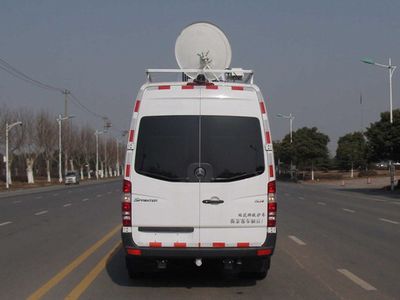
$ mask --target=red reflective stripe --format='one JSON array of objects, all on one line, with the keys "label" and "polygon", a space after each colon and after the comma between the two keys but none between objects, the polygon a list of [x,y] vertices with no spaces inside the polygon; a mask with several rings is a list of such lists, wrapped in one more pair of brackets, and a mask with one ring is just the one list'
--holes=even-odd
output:
[{"label": "red reflective stripe", "polygon": [[239,242],[238,244],[237,242],[237,247],[244,248],[249,247],[249,243],[247,242]]},{"label": "red reflective stripe", "polygon": [[149,244],[149,248],[150,247],[158,248],[162,246],[162,243],[160,242],[150,242]]},{"label": "red reflective stripe", "polygon": [[211,85],[206,85],[206,89],[218,89],[218,86],[213,84],[212,85],[210,84]]},{"label": "red reflective stripe", "polygon": [[129,135],[129,142],[133,142],[134,138],[134,130],[130,130]]},{"label": "red reflective stripe", "polygon": [[139,110],[141,101],[140,100],[136,100],[134,108],[134,112],[138,112]]},{"label": "red reflective stripe", "polygon": [[184,85],[180,88],[185,89],[194,89],[194,86],[192,85]]},{"label": "red reflective stripe", "polygon": [[259,102],[261,113],[264,114],[266,113],[266,109],[265,105],[263,101]]},{"label": "red reflective stripe", "polygon": [[179,242],[175,242],[174,245],[174,247],[179,248],[183,248],[187,247],[187,244],[185,243]]},{"label": "red reflective stripe", "polygon": [[273,165],[269,165],[269,175],[270,177],[274,177],[274,172]]},{"label": "red reflective stripe", "polygon": [[271,249],[267,249],[263,250],[257,250],[257,256],[262,256],[269,255],[273,252],[272,251]]},{"label": "red reflective stripe", "polygon": [[125,173],[125,177],[129,177],[130,175],[130,166],[128,163],[126,166]]},{"label": "red reflective stripe", "polygon": [[234,90],[238,90],[243,91],[244,89],[244,87],[242,86],[232,86],[231,89]]},{"label": "red reflective stripe", "polygon": [[225,247],[225,243],[223,242],[214,242],[212,245],[214,246],[212,247],[221,248]]},{"label": "red reflective stripe", "polygon": [[170,85],[160,85],[162,86],[158,86],[159,91],[160,90],[163,90],[170,89]]},{"label": "red reflective stripe", "polygon": [[270,133],[268,131],[265,133],[266,139],[266,143],[269,144],[271,143]]},{"label": "red reflective stripe", "polygon": [[137,249],[129,249],[128,247],[127,252],[128,254],[133,255],[140,256],[141,254],[141,250]]}]

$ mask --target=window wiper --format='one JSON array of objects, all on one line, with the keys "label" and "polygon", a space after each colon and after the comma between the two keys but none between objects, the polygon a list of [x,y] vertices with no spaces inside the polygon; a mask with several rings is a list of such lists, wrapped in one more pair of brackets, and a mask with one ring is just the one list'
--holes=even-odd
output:
[{"label": "window wiper", "polygon": [[211,181],[213,182],[216,181],[220,182],[227,181],[232,181],[240,179],[243,179],[251,177],[262,174],[264,172],[260,171],[255,171],[257,172],[252,172],[250,173],[244,172],[240,174],[230,177],[221,177],[211,178],[210,182]]},{"label": "window wiper", "polygon": [[161,174],[149,172],[141,170],[137,172],[138,174],[145,175],[149,177],[155,178],[156,179],[160,179],[170,181],[188,181],[188,178],[173,177],[169,177]]}]

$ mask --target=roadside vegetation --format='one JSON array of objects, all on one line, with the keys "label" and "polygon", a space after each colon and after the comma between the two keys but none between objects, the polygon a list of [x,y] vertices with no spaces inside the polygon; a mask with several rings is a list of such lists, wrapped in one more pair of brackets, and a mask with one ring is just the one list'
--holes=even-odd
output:
[{"label": "roadside vegetation", "polygon": [[348,133],[338,139],[338,144],[335,155],[330,155],[327,146],[330,138],[325,134],[321,132],[315,127],[311,128],[305,127],[299,129],[293,132],[292,142],[290,142],[290,134],[286,135],[281,141],[274,141],[275,160],[278,167],[278,174],[283,178],[301,179],[305,180],[312,179],[341,179],[345,177],[355,178],[353,177],[388,176],[388,161],[391,160],[396,163],[395,168],[400,171],[400,165],[396,164],[400,161],[400,110],[398,109],[393,111],[393,124],[390,124],[389,117],[389,112],[382,112],[379,120],[373,123],[362,132],[354,132]]},{"label": "roadside vegetation", "polygon": [[[35,113],[25,109],[12,110],[5,107],[0,110],[0,179],[1,183],[0,188],[4,188],[6,179],[5,148],[5,139],[6,123],[10,124],[17,121],[21,121],[23,126],[17,126],[9,130],[9,159],[10,181],[14,187],[26,183],[33,186],[40,184],[58,183],[58,156],[59,150],[58,143],[59,139],[57,117],[44,110]],[[62,123],[62,172],[63,176],[67,171],[77,171],[82,179],[90,179],[95,177],[96,159],[96,148],[95,129],[88,125],[76,125],[72,119]],[[120,141],[108,132],[104,132],[99,137],[99,178],[119,176],[124,156],[123,148]]]}]

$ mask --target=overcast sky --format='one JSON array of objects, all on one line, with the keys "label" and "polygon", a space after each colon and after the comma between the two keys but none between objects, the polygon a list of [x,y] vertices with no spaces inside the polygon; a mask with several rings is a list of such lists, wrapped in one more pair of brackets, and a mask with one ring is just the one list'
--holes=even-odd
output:
[{"label": "overcast sky", "polygon": [[[331,137],[330,150],[334,154],[337,139],[346,133],[358,130],[379,119],[379,113],[389,108],[388,70],[361,63],[360,58],[369,57],[386,64],[390,56],[394,64],[400,65],[400,0],[321,1],[147,1],[34,1],[0,0],[0,57],[27,74],[43,82],[71,90],[86,105],[99,114],[107,114],[116,129],[126,129],[129,124],[134,101],[139,87],[145,82],[145,68],[175,68],[174,46],[177,36],[186,25],[196,21],[208,21],[216,24],[228,35],[232,48],[232,66],[255,69],[255,81],[262,90],[267,103],[274,141],[288,133],[288,121],[274,117],[278,113],[295,115],[294,127],[315,126]],[[59,93],[40,89],[17,79],[0,70],[0,104],[13,108],[26,107],[35,110],[44,108],[55,114],[63,112],[63,96]],[[73,122],[87,122],[98,128],[102,127],[102,121],[71,104],[70,111],[78,117]],[[400,107],[400,74],[394,74],[394,108]],[[364,95],[360,106],[360,93]]]}]

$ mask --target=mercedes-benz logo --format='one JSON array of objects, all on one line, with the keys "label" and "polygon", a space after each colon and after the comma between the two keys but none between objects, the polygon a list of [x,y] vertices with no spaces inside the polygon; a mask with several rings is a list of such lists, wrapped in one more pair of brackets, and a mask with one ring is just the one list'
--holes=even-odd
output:
[{"label": "mercedes-benz logo", "polygon": [[194,172],[194,173],[197,178],[204,177],[206,174],[206,172],[204,168],[200,167],[198,168],[196,168]]}]

